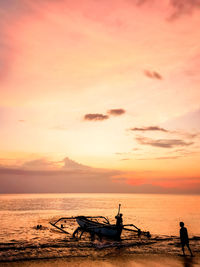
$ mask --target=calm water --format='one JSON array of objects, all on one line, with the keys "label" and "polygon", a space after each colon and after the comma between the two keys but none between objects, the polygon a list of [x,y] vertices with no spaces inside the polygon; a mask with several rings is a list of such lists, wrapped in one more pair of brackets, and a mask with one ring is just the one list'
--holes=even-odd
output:
[{"label": "calm water", "polygon": [[[123,194],[17,194],[15,195],[0,195],[0,245],[4,252],[0,252],[0,260],[10,259],[8,260],[21,259],[31,257],[35,258],[45,256],[55,257],[59,255],[76,255],[79,249],[78,256],[92,252],[88,249],[81,250],[80,247],[86,247],[91,246],[89,241],[86,236],[82,241],[69,244],[70,236],[60,233],[52,228],[48,221],[53,221],[62,216],[91,215],[101,215],[109,217],[110,221],[114,223],[114,217],[117,213],[118,209],[118,204],[121,203],[121,211],[123,215],[124,224],[132,223],[144,230],[149,230],[154,237],[165,238],[174,237],[163,244],[166,246],[172,245],[168,248],[170,252],[178,253],[179,249],[177,237],[179,233],[179,221],[184,221],[188,229],[190,237],[200,236],[200,229],[199,225],[200,219],[200,196],[177,195]],[[76,223],[72,222],[65,226],[71,234],[76,227]],[[42,224],[43,230],[36,230],[36,224]],[[154,249],[159,250],[160,245],[155,244]],[[141,248],[137,247],[134,249],[140,252]],[[198,252],[198,240],[195,247]],[[101,248],[101,244],[97,244],[97,248]],[[107,247],[106,240],[103,244]],[[104,255],[101,249],[100,254]]]}]

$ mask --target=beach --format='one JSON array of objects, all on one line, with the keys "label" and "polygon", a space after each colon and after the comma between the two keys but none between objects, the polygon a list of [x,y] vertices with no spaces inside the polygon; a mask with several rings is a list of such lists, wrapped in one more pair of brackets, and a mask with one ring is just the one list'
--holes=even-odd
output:
[{"label": "beach", "polygon": [[[199,196],[191,196],[177,195],[173,196],[159,195],[109,194],[43,194],[25,195],[1,195],[0,198],[1,231],[0,236],[0,266],[42,266],[92,266],[153,266],[198,266],[200,254],[200,232],[197,226],[199,222],[199,214],[198,207],[194,208],[193,203],[199,201]],[[122,208],[124,223],[133,223],[142,229],[151,232],[151,238],[144,236],[138,237],[137,233],[122,231],[121,241],[109,240],[105,238],[99,240],[97,236],[92,242],[89,234],[84,233],[81,239],[76,240],[72,238],[72,233],[77,227],[75,221],[66,222],[62,225],[70,234],[65,234],[54,228],[48,223],[64,216],[91,215],[103,215],[109,218],[112,223],[116,222],[114,218],[117,212],[119,201]],[[181,247],[179,237],[179,220],[185,221],[189,234],[191,248],[195,256],[194,258],[190,257],[186,248],[187,257],[182,257]],[[42,225],[42,229],[37,229],[37,224]]]},{"label": "beach", "polygon": [[175,256],[161,255],[139,255],[132,255],[118,256],[117,255],[110,257],[101,259],[82,257],[84,258],[73,258],[51,259],[35,260],[1,263],[0,266],[5,267],[28,267],[26,266],[33,267],[57,267],[61,266],[66,267],[86,267],[84,266],[93,267],[101,267],[99,266],[112,267],[116,266],[123,267],[142,267],[146,266],[151,267],[165,267],[163,266],[172,267],[195,267],[199,266],[200,262],[200,256],[194,258],[188,257]]}]

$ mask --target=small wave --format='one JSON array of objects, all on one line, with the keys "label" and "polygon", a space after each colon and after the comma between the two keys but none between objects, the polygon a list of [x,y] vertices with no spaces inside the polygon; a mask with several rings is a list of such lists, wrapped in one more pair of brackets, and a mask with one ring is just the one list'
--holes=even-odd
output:
[{"label": "small wave", "polygon": [[[56,239],[46,242],[37,243],[37,244],[29,242],[18,242],[15,240],[11,242],[0,243],[0,262],[26,260],[48,259],[64,257],[93,257],[95,254],[95,257],[102,257],[113,254],[113,255],[117,254],[116,249],[123,249],[122,251],[123,255],[130,254],[167,254],[176,255],[180,254],[181,249],[180,242],[178,237],[154,236],[150,239],[143,239],[136,237],[124,237],[121,241],[103,240],[102,242],[97,239],[93,243],[86,234],[81,240],[77,240],[70,238],[66,239]],[[200,237],[196,236],[190,239],[192,249],[196,254],[200,253]]]}]

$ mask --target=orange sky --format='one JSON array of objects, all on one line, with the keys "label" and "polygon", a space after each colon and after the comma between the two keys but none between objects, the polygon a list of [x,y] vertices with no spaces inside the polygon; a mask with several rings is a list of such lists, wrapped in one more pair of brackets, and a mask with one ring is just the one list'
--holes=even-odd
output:
[{"label": "orange sky", "polygon": [[[0,0],[0,180],[1,192],[61,192],[86,192],[113,192],[200,193],[200,93],[199,89],[200,83],[199,73],[200,63],[200,9],[197,1],[184,0],[180,1],[176,0],[81,0],[45,0],[41,1],[27,0]],[[35,186],[40,176],[45,178],[43,187]],[[55,188],[54,182],[58,178],[65,188]],[[71,180],[75,179],[77,183],[71,184]],[[92,184],[88,177],[93,176]],[[53,186],[45,187],[48,182]],[[24,180],[25,175],[31,179]]]}]

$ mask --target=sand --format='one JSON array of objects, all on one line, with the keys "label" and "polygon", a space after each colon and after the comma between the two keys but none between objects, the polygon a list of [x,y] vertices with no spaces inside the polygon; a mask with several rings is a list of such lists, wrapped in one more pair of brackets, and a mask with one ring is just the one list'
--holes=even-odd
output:
[{"label": "sand", "polygon": [[53,259],[31,260],[2,263],[0,263],[0,267],[62,267],[103,267],[111,267],[115,266],[130,267],[162,267],[166,266],[171,267],[195,267],[200,266],[200,256],[195,254],[195,257],[185,256],[186,257],[181,256],[163,255],[135,255],[128,255],[124,256],[122,255],[118,255],[110,257],[100,258],[85,257],[75,258],[70,257],[66,258]]}]

